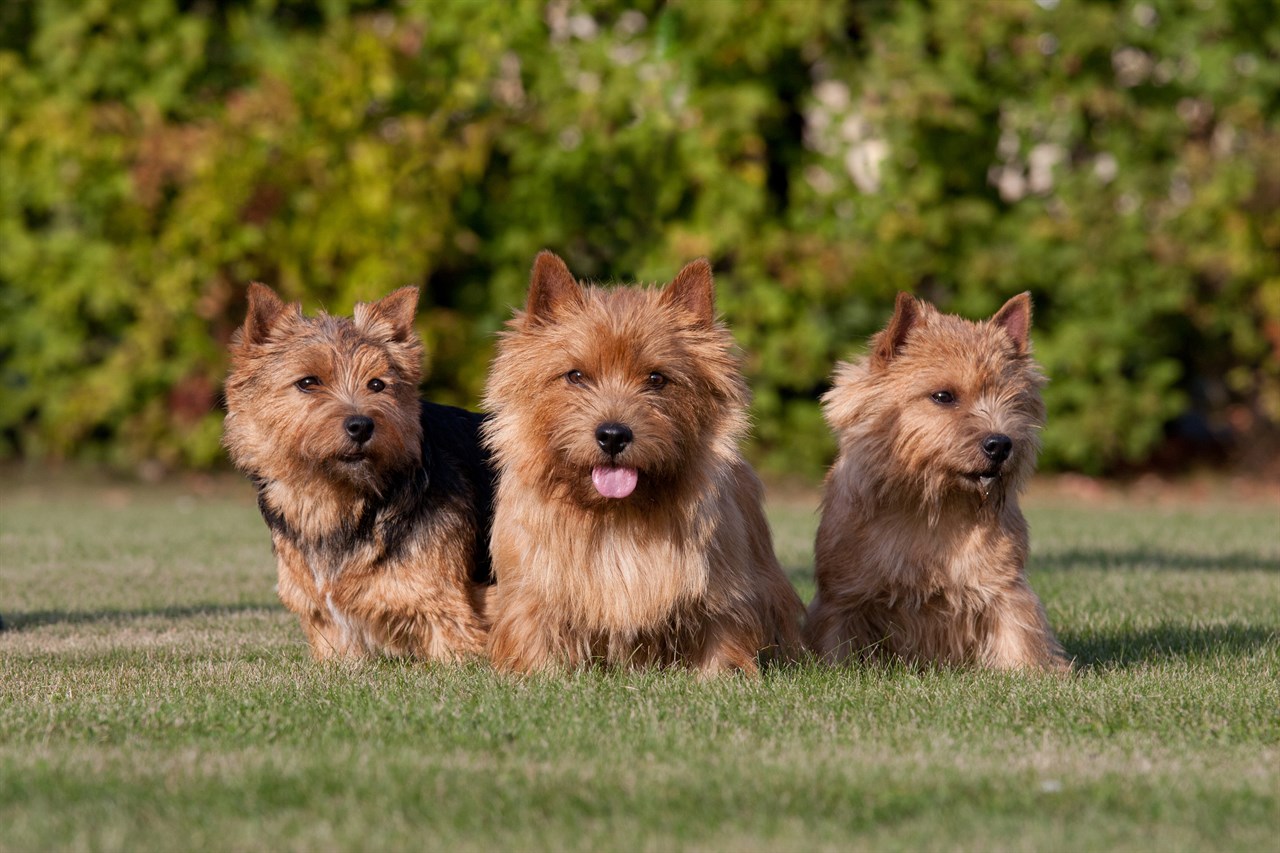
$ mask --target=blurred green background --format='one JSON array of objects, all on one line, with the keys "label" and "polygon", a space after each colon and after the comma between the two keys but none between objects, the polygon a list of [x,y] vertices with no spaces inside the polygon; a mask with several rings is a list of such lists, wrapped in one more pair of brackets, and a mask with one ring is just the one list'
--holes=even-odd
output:
[{"label": "blurred green background", "polygon": [[1254,466],[1274,459],[1280,399],[1280,9],[1269,0],[870,2],[728,0],[658,3],[462,0],[429,2],[89,0],[11,0],[0,5],[0,458],[64,458],[172,468],[222,466],[220,393],[228,337],[243,317],[245,283],[259,279],[312,309],[340,312],[408,283],[424,287],[419,323],[429,357],[426,393],[443,402],[476,405],[497,329],[521,301],[535,252],[554,248],[580,277],[665,282],[689,259],[705,254],[717,269],[720,308],[744,349],[756,398],[753,455],[767,470],[818,474],[834,450],[816,403],[836,360],[858,353],[904,289],[976,318],[1027,288],[1036,298],[1036,351],[1051,378],[1043,467],[1105,474],[1203,463]]}]

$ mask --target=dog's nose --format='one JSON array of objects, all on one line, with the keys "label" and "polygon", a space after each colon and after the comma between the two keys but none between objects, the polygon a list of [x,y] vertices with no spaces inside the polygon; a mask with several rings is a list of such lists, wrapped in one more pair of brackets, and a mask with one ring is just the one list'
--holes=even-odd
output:
[{"label": "dog's nose", "polygon": [[348,417],[344,422],[344,428],[349,437],[358,444],[364,444],[372,437],[374,430],[374,421],[366,416],[359,415]]},{"label": "dog's nose", "polygon": [[982,440],[982,451],[996,464],[1002,463],[1010,456],[1013,446],[1013,441],[1009,436],[1002,434],[991,434]]},{"label": "dog's nose", "polygon": [[611,456],[615,456],[623,451],[633,440],[633,434],[630,428],[626,425],[614,422],[609,422],[598,425],[595,434],[598,444],[603,451]]}]

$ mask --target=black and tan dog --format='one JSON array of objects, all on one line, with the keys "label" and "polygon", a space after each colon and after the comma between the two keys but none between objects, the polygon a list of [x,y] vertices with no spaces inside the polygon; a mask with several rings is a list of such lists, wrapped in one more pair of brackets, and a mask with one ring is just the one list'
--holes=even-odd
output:
[{"label": "black and tan dog", "polygon": [[374,303],[357,305],[353,317],[304,317],[298,305],[286,305],[268,287],[251,284],[247,319],[231,343],[232,368],[227,385],[224,442],[234,462],[257,486],[262,515],[270,529],[278,565],[278,592],[285,605],[299,616],[315,657],[409,656],[433,660],[455,660],[484,653],[487,632],[483,609],[490,574],[487,553],[493,486],[492,473],[478,439],[481,415],[420,401],[421,345],[413,327],[418,290],[403,288]]}]

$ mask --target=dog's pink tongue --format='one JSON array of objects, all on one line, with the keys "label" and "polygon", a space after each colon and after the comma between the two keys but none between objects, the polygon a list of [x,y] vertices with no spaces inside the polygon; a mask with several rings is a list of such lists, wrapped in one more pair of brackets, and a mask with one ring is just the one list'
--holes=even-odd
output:
[{"label": "dog's pink tongue", "polygon": [[638,472],[635,468],[598,466],[593,468],[592,475],[593,484],[599,493],[604,497],[618,499],[627,497],[635,490],[638,480]]}]

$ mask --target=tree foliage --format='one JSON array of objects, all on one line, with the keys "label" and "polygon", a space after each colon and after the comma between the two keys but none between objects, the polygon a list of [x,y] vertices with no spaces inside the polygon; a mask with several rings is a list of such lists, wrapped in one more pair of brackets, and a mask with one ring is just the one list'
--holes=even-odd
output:
[{"label": "tree foliage", "polygon": [[583,277],[663,281],[697,254],[714,260],[722,309],[744,349],[756,398],[756,455],[772,467],[817,472],[832,450],[815,401],[837,359],[852,356],[888,316],[895,291],[908,290],[968,316],[983,316],[1023,289],[1036,298],[1036,349],[1049,374],[1045,464],[1097,472],[1146,463],[1174,436],[1260,436],[1280,421],[1280,10],[1269,0],[882,2],[376,2],[262,0],[189,4],[165,0],[24,0],[0,12],[0,454],[217,465],[225,342],[243,315],[245,282],[260,279],[307,306],[339,311],[410,282],[425,287],[419,326],[430,357],[427,393],[442,401],[473,405],[484,380],[493,333],[521,300],[533,254],[552,247]]}]

